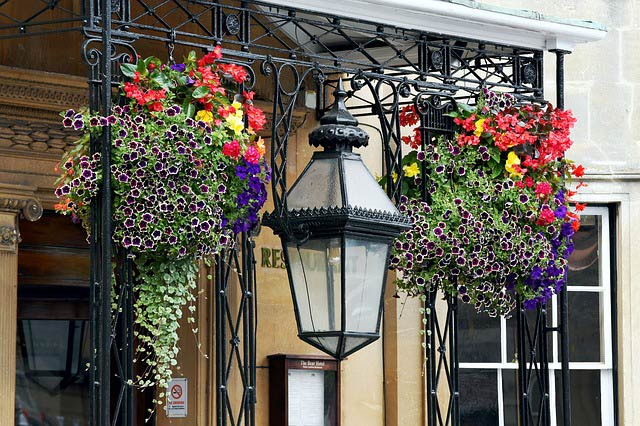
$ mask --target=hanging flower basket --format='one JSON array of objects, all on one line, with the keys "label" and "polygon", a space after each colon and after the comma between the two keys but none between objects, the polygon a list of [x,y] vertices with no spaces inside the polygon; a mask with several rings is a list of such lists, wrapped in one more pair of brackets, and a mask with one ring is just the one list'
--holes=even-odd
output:
[{"label": "hanging flower basket", "polygon": [[146,374],[136,378],[135,384],[142,387],[155,386],[166,387],[178,354],[178,323],[188,303],[189,323],[195,322],[193,316],[198,262],[234,245],[235,234],[249,230],[258,222],[258,213],[267,197],[265,183],[270,179],[270,170],[264,158],[264,143],[256,134],[266,123],[264,113],[252,103],[254,92],[237,93],[239,85],[246,81],[248,74],[242,66],[221,63],[221,48],[217,48],[199,59],[192,51],[183,63],[168,65],[153,57],[121,66],[122,73],[132,80],[122,84],[123,95],[131,101],[125,106],[115,106],[108,117],[70,110],[63,114],[63,126],[85,132],[73,149],[64,156],[59,166],[61,175],[57,182],[56,196],[61,200],[55,209],[79,219],[89,231],[90,204],[97,198],[102,179],[100,154],[90,152],[90,136],[98,137],[110,124],[112,145],[111,154],[111,182],[113,202],[113,241],[127,251],[135,264],[134,303],[138,359],[146,362]]},{"label": "hanging flower basket", "polygon": [[[577,203],[571,212],[571,198],[575,193],[567,188],[572,178],[583,176],[583,168],[564,158],[564,153],[571,145],[569,133],[575,121],[570,111],[532,105],[517,106],[512,95],[485,91],[474,107],[459,105],[458,111],[452,113],[457,129],[454,140],[440,137],[426,144],[424,150],[415,150],[404,156],[400,210],[412,218],[413,228],[399,237],[392,250],[391,267],[400,273],[396,283],[399,289],[413,296],[423,296],[427,290],[439,289],[492,316],[508,314],[518,299],[529,309],[544,303],[565,286],[567,259],[573,249],[572,236],[581,226],[577,212],[585,207]],[[401,112],[402,125],[419,126],[419,116],[412,105]],[[418,126],[411,135],[403,138],[404,142],[416,149],[422,145]]]}]

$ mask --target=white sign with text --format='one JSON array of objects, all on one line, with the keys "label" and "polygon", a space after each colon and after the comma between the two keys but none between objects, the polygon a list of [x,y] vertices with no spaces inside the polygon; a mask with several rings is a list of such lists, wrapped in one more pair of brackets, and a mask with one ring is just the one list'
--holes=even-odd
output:
[{"label": "white sign with text", "polygon": [[183,418],[187,417],[188,393],[188,378],[174,378],[169,383],[167,393],[166,415],[170,418]]}]

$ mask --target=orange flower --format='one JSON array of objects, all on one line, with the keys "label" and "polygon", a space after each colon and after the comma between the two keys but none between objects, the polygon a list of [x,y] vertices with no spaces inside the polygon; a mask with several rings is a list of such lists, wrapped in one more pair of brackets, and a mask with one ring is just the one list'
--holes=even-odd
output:
[{"label": "orange flower", "polygon": [[53,208],[57,211],[67,211],[71,210],[71,206],[70,208],[69,205],[71,201],[69,198],[66,198],[63,202],[55,204]]},{"label": "orange flower", "polygon": [[257,148],[260,155],[262,158],[265,154],[266,150],[264,141],[260,136],[259,138],[256,142],[256,148]]}]

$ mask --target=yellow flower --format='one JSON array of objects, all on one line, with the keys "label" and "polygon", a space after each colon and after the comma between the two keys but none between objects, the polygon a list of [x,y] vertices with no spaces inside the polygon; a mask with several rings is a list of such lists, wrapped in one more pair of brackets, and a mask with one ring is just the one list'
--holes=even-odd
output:
[{"label": "yellow flower", "polygon": [[244,127],[244,122],[241,114],[239,118],[238,115],[232,114],[234,115],[229,115],[226,119],[226,121],[230,129],[231,128],[237,135],[239,134],[243,131]]},{"label": "yellow flower", "polygon": [[511,176],[522,176],[522,174],[519,168],[520,167],[516,168],[513,166],[519,166],[521,162],[519,158],[516,153],[512,151],[513,152],[509,152],[507,160],[505,166],[505,170],[510,173]]},{"label": "yellow flower", "polygon": [[393,182],[396,182],[398,178],[398,174],[394,171],[393,170],[392,175]]},{"label": "yellow flower", "polygon": [[243,117],[243,113],[242,104],[236,101],[234,102],[233,102],[231,106],[235,109],[235,116],[238,118],[242,119]]},{"label": "yellow flower", "polygon": [[408,177],[413,177],[419,174],[420,170],[416,162],[412,164],[406,167],[406,165],[403,167],[404,175]]},{"label": "yellow flower", "polygon": [[475,136],[480,137],[484,132],[484,128],[483,126],[486,119],[483,118],[476,121],[475,126],[476,127],[474,133]]},{"label": "yellow flower", "polygon": [[200,110],[196,115],[196,120],[200,120],[206,123],[210,123],[213,119],[213,115],[210,111],[204,110]]}]

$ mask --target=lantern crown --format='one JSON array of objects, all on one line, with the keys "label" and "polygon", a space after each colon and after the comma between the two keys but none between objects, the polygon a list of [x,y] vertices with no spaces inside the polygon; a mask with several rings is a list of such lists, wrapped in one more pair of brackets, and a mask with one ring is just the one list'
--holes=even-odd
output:
[{"label": "lantern crown", "polygon": [[345,105],[345,101],[348,93],[344,90],[342,81],[340,78],[338,87],[334,93],[335,100],[331,110],[324,115],[320,121],[320,126],[313,130],[309,136],[309,144],[315,147],[322,146],[325,150],[350,151],[354,148],[367,146],[369,141],[369,135],[365,131],[358,127],[358,120],[350,114]]}]

